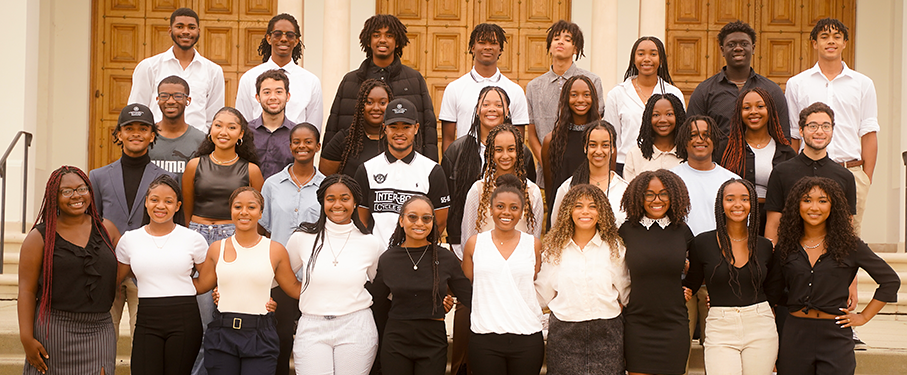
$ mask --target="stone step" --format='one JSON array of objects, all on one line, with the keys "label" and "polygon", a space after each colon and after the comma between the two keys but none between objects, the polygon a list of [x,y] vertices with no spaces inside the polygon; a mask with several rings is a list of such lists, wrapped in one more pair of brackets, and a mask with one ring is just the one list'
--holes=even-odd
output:
[{"label": "stone step", "polygon": [[10,231],[10,227],[8,224],[7,229],[7,233],[5,233],[3,259],[3,266],[2,270],[3,274],[14,274],[18,272],[19,253],[21,246],[26,234],[19,233],[17,229]]},{"label": "stone step", "polygon": [[[24,355],[19,354],[15,355],[5,354],[0,354],[0,374],[21,374],[25,363]],[[129,356],[117,356],[116,361],[114,375],[130,375],[130,360]]]}]

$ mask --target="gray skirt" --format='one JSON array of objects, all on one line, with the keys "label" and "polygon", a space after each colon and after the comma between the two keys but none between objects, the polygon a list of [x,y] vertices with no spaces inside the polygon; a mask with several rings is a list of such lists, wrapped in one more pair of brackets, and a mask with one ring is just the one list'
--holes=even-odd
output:
[{"label": "gray skirt", "polygon": [[610,319],[600,319],[577,322],[559,321],[552,312],[549,319],[549,327],[547,343],[547,370],[549,375],[576,374],[584,374],[621,375],[625,374],[625,364],[623,346],[623,321],[621,316]]},{"label": "gray skirt", "polygon": [[[49,356],[45,361],[48,367],[47,375],[56,375],[60,374],[73,375],[98,375],[103,367],[105,374],[113,375],[115,371],[116,341],[117,337],[109,312],[97,313],[75,313],[51,309],[43,322],[36,319],[34,327],[34,336],[43,345]],[[26,361],[23,372],[26,375],[42,375],[39,371]]]}]

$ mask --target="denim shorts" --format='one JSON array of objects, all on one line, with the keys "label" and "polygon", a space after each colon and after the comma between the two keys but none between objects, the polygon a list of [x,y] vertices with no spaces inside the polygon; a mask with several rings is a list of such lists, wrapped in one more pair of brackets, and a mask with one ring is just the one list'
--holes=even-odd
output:
[{"label": "denim shorts", "polygon": [[190,222],[188,228],[202,235],[209,245],[216,241],[227,238],[233,235],[235,231],[235,225],[231,223],[225,224],[215,224],[211,225],[201,224],[194,222]]}]

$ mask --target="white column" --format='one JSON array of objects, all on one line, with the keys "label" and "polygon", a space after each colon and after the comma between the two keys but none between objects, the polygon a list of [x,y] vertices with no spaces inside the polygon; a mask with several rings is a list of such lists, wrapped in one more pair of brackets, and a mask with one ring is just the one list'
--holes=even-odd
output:
[{"label": "white column", "polygon": [[619,82],[619,75],[617,63],[617,55],[617,38],[618,34],[617,25],[618,0],[601,0],[592,2],[592,25],[590,43],[586,50],[591,52],[591,70],[601,77],[603,89],[607,91]]},{"label": "white column", "polygon": [[639,36],[656,36],[665,43],[666,31],[666,3],[661,0],[640,0],[639,9]]},{"label": "white column", "polygon": [[347,63],[350,55],[349,46],[351,42],[350,27],[350,0],[335,0],[323,8],[323,35],[321,77],[325,110],[325,114],[329,113],[332,102],[339,84],[343,76],[349,71]]}]

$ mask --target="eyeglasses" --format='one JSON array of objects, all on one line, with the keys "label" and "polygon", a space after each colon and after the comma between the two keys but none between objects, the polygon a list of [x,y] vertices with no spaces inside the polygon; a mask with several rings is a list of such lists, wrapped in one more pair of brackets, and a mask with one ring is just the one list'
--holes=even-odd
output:
[{"label": "eyeglasses", "polygon": [[726,48],[731,49],[735,49],[739,46],[741,48],[747,48],[751,46],[751,43],[748,41],[743,41],[739,42],[727,42],[725,45]]},{"label": "eyeglasses", "polygon": [[824,132],[829,132],[833,130],[833,126],[830,122],[825,122],[820,124],[816,122],[811,122],[807,124],[806,123],[805,127],[808,131],[813,132],[821,128]]},{"label": "eyeglasses", "polygon": [[[421,220],[423,224],[429,224],[433,223],[434,216],[430,214],[426,214],[421,216]],[[410,213],[405,215],[405,216],[409,222],[415,224],[420,218],[420,216],[412,213]]]},{"label": "eyeglasses", "polygon": [[287,39],[291,41],[296,39],[299,35],[296,33],[291,31],[287,32],[284,32],[280,30],[275,30],[270,33],[270,34],[272,38],[280,40],[284,35],[288,38]]},{"label": "eyeglasses", "polygon": [[657,198],[655,197],[659,198],[662,202],[669,202],[670,198],[669,193],[665,190],[664,190],[656,194],[655,192],[647,191],[644,195],[646,203],[647,202],[652,202]]},{"label": "eyeglasses", "polygon": [[166,101],[170,99],[171,97],[175,100],[180,101],[188,97],[188,95],[184,93],[172,93],[160,92],[158,95],[158,99],[162,101]]},{"label": "eyeglasses", "polygon": [[69,197],[73,196],[73,194],[77,192],[80,195],[87,195],[90,189],[86,186],[81,186],[75,189],[61,189],[60,194],[64,197]]}]

